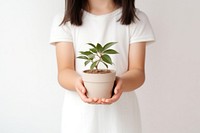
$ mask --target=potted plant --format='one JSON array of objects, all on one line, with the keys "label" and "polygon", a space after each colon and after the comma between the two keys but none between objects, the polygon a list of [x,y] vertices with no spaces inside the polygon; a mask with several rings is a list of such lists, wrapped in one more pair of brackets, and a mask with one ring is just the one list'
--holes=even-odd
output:
[{"label": "potted plant", "polygon": [[[95,45],[91,43],[87,43],[91,48],[90,47],[88,51],[80,51],[80,53],[81,55],[77,57],[77,58],[85,60],[84,64],[85,66],[89,64],[90,64],[90,69],[86,70],[83,71],[82,80],[83,78],[84,86],[86,87],[87,91],[87,96],[93,98],[110,98],[112,95],[112,93],[114,82],[116,78],[116,74],[115,70],[112,70],[108,69],[108,65],[113,65],[113,63],[111,57],[108,55],[113,54],[118,54],[118,52],[116,50],[109,48],[118,42],[108,42],[110,43],[106,43],[103,47],[100,43],[98,43]],[[101,63],[107,68],[105,69],[99,69],[99,64]]]}]

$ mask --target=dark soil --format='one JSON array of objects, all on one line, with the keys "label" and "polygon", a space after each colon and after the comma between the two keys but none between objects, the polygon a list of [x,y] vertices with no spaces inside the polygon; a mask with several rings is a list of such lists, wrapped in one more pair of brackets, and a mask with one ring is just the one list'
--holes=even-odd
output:
[{"label": "dark soil", "polygon": [[110,73],[112,71],[105,69],[101,70],[97,70],[95,69],[93,70],[87,70],[83,71],[86,73],[95,74],[101,74]]}]

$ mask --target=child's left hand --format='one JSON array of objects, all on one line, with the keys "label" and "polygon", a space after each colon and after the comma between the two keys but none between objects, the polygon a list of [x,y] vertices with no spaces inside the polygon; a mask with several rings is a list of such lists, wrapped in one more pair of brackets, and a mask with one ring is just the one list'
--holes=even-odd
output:
[{"label": "child's left hand", "polygon": [[101,104],[111,104],[115,102],[119,99],[122,94],[123,90],[122,89],[123,82],[121,78],[117,77],[116,80],[115,84],[116,84],[114,89],[114,93],[111,98],[107,99],[103,98],[99,101],[101,101]]}]

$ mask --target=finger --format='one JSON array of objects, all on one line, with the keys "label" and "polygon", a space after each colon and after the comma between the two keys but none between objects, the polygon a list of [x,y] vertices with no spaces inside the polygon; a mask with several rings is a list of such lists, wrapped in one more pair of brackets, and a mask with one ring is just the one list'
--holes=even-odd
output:
[{"label": "finger", "polygon": [[105,100],[107,99],[104,98],[99,99],[102,100],[100,102],[101,104],[105,104]]},{"label": "finger", "polygon": [[116,83],[116,85],[114,89],[114,94],[120,93],[121,92],[122,84],[122,83],[119,79]]},{"label": "finger", "polygon": [[95,103],[99,104],[102,104],[101,99],[97,99],[99,100]]},{"label": "finger", "polygon": [[101,104],[112,104],[113,102],[112,98],[108,99],[103,99],[101,100]]},{"label": "finger", "polygon": [[90,98],[92,99],[92,103],[91,101],[90,104],[101,104],[101,99],[99,98]]},{"label": "finger", "polygon": [[92,100],[93,101],[88,104],[97,104],[98,99],[96,98],[87,98]]},{"label": "finger", "polygon": [[84,86],[80,85],[78,91],[79,94],[82,100],[87,103],[92,104],[97,104],[98,99],[96,98],[88,98],[86,95],[87,90],[86,90]]},{"label": "finger", "polygon": [[98,98],[93,98],[93,101],[96,103],[98,100]]},{"label": "finger", "polygon": [[86,93],[86,88],[84,87],[83,80],[80,78],[78,78],[76,82],[76,86],[75,84],[76,88],[77,88],[83,92],[81,93]]},{"label": "finger", "polygon": [[78,86],[79,90],[83,93],[85,94],[86,93],[86,89],[81,82]]},{"label": "finger", "polygon": [[117,101],[120,97],[122,93],[117,93],[119,94],[113,95],[113,97],[109,99],[105,99],[103,102],[103,104],[111,104]]},{"label": "finger", "polygon": [[78,93],[80,97],[84,102],[89,103],[93,103],[93,99],[87,97],[86,94],[87,91],[83,84],[83,81],[80,77],[77,81],[76,86],[76,90]]},{"label": "finger", "polygon": [[77,91],[80,97],[84,102],[88,103],[92,103],[94,101],[92,99],[87,97],[84,92],[83,94],[82,91],[79,89],[77,89]]}]

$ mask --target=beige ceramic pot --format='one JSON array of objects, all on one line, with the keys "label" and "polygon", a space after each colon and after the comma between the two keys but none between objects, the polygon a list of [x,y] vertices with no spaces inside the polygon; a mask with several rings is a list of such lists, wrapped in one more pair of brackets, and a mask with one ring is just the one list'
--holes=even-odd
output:
[{"label": "beige ceramic pot", "polygon": [[87,96],[91,98],[110,98],[112,94],[113,87],[116,76],[116,72],[113,70],[112,69],[110,73],[97,74],[87,73],[83,72],[82,78],[84,83],[85,88],[86,86],[87,92]]}]

